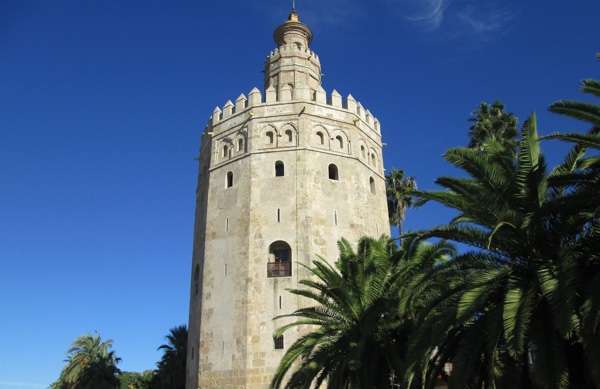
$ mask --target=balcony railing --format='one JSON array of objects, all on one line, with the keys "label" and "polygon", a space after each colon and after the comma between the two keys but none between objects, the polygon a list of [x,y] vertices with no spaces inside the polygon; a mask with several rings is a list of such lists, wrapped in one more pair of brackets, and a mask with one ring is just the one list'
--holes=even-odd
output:
[{"label": "balcony railing", "polygon": [[267,265],[267,277],[271,278],[272,277],[287,277],[291,276],[291,262],[268,262]]}]

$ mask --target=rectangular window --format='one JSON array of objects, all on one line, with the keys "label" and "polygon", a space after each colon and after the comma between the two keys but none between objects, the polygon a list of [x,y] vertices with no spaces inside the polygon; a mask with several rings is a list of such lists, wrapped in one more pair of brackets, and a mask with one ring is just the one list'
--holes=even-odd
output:
[{"label": "rectangular window", "polygon": [[279,250],[273,250],[273,253],[275,258],[275,262],[289,262],[290,260],[290,250],[288,249],[281,249]]},{"label": "rectangular window", "polygon": [[272,338],[274,339],[274,348],[277,349],[284,349],[284,338],[282,334],[281,336]]},{"label": "rectangular window", "polygon": [[267,277],[271,278],[274,277],[288,277],[292,275],[292,266],[291,268],[292,263],[288,261],[289,262],[271,262],[267,263]]}]

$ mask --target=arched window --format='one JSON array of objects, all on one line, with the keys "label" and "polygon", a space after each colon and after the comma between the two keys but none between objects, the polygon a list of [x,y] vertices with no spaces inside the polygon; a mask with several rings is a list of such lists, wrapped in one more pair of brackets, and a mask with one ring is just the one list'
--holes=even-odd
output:
[{"label": "arched window", "polygon": [[229,171],[228,173],[227,171],[226,183],[226,187],[228,188],[233,186],[233,172]]},{"label": "arched window", "polygon": [[199,266],[200,265],[196,264],[194,272],[194,296],[197,296],[199,291]]},{"label": "arched window", "polygon": [[371,193],[375,194],[375,182],[373,178],[374,177],[370,177],[369,179],[370,189]]},{"label": "arched window", "polygon": [[272,145],[274,142],[274,133],[272,131],[268,131],[266,134],[267,140],[266,139],[267,144],[268,144]]},{"label": "arched window", "polygon": [[338,174],[338,169],[336,165],[332,164],[330,164],[328,168],[328,171],[329,179],[338,181],[337,180],[339,179]]},{"label": "arched window", "polygon": [[371,155],[371,165],[375,167],[376,167],[376,157],[374,152],[372,152]]},{"label": "arched window", "polygon": [[275,164],[275,176],[278,177],[283,177],[284,175],[284,163],[281,161],[277,161]]},{"label": "arched window", "polygon": [[228,152],[229,150],[227,145],[223,145],[222,150],[222,158],[227,158],[228,156]]},{"label": "arched window", "polygon": [[269,246],[269,260],[267,268],[267,277],[284,277],[291,276],[291,271],[292,255],[291,248],[285,241],[276,241]]},{"label": "arched window", "polygon": [[319,132],[316,133],[317,139],[318,144],[323,145],[324,145],[324,137],[323,133],[319,131]]},{"label": "arched window", "polygon": [[285,133],[286,139],[288,143],[292,143],[293,141],[293,134],[292,130],[286,130]]},{"label": "arched window", "polygon": [[243,152],[244,150],[244,140],[241,138],[239,138],[237,144],[237,151],[239,152]]},{"label": "arched window", "polygon": [[337,137],[336,135],[336,140],[340,149],[343,149],[344,145],[343,144],[343,140],[342,136],[338,135]]},{"label": "arched window", "polygon": [[361,157],[364,159],[366,159],[366,152],[364,144],[363,146],[362,144],[360,148],[361,152]]}]

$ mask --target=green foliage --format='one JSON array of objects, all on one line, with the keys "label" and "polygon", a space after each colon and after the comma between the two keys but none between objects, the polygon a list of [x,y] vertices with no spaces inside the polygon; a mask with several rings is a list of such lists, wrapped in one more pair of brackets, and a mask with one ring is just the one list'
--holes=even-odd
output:
[{"label": "green foliage", "polygon": [[142,373],[136,372],[121,372],[119,376],[119,381],[120,379],[122,389],[149,389],[151,384],[152,379],[155,372],[151,370],[147,370]]},{"label": "green foliage", "polygon": [[115,365],[121,361],[116,356],[114,352],[110,350],[112,347],[112,340],[101,341],[100,335],[85,334],[77,338],[72,344],[67,353],[66,363],[58,380],[50,386],[51,388],[62,389],[111,389],[120,388],[120,382],[118,378],[120,371]]},{"label": "green foliage", "polygon": [[185,389],[187,349],[188,331],[186,325],[181,325],[170,329],[170,333],[165,337],[169,343],[158,346],[158,349],[164,351],[162,358],[157,364],[157,370],[155,371],[150,384],[150,388],[155,389],[165,388],[176,389]]},{"label": "green foliage", "polygon": [[[589,137],[579,142],[560,165],[548,173],[537,132],[535,114],[522,127],[520,141],[512,154],[502,147],[494,149],[459,148],[448,150],[443,158],[467,174],[461,178],[441,177],[435,182],[446,190],[414,193],[422,203],[433,200],[456,210],[459,214],[449,223],[421,233],[423,238],[437,237],[469,245],[474,249],[455,258],[452,262],[432,271],[461,279],[444,298],[445,308],[436,301],[431,311],[456,318],[444,327],[434,327],[426,323],[422,330],[435,332],[440,340],[436,358],[441,362],[452,362],[454,366],[449,387],[498,387],[591,388],[598,384],[598,368],[592,366],[599,351],[589,345],[597,346],[599,310],[594,310],[590,317],[583,308],[596,304],[597,290],[588,286],[598,273],[598,211],[600,206],[597,164],[583,156],[591,143]],[[582,138],[573,134],[569,136],[553,135],[553,138],[571,141]],[[583,324],[587,319],[593,329],[586,335]],[[590,370],[580,369],[587,364]]]},{"label": "green foliage", "polygon": [[482,150],[488,148],[492,148],[500,147],[506,150],[513,152],[517,145],[518,129],[518,120],[511,112],[504,112],[505,106],[499,101],[495,101],[490,105],[484,102],[480,103],[479,109],[472,112],[473,117],[468,120],[473,123],[469,131],[470,140],[469,147]]},{"label": "green foliage", "polygon": [[[313,261],[314,267],[309,269],[314,277],[300,281],[307,289],[294,289],[289,292],[313,301],[315,305],[275,319],[296,318],[297,320],[278,329],[274,336],[279,336],[291,328],[309,326],[311,331],[302,336],[288,349],[281,362],[271,384],[272,388],[309,388],[324,385],[329,388],[379,388],[388,387],[395,381],[399,382],[410,366],[406,358],[409,336],[413,330],[415,321],[414,310],[423,303],[419,297],[434,292],[437,287],[434,281],[427,284],[420,283],[420,278],[424,271],[436,265],[455,252],[453,247],[443,243],[432,245],[407,238],[399,249],[391,238],[382,237],[378,240],[365,237],[360,239],[356,253],[345,239],[339,241],[340,256],[334,267],[323,259]],[[293,371],[287,380],[286,374]]]},{"label": "green foliage", "polygon": [[386,191],[388,210],[388,214],[390,225],[399,227],[399,235],[402,236],[403,232],[402,225],[405,218],[406,209],[413,207],[414,201],[411,192],[417,189],[417,183],[413,177],[404,177],[405,173],[404,170],[392,169],[386,174]]}]

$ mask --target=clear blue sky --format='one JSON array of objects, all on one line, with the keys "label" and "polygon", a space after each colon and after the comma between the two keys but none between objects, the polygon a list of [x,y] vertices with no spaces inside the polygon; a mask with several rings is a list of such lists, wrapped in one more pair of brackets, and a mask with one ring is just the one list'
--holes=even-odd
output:
[{"label": "clear blue sky", "polygon": [[[0,389],[44,388],[59,376],[66,349],[79,334],[98,331],[103,338],[112,338],[123,370],[138,371],[154,368],[161,355],[156,350],[171,327],[187,322],[188,300],[199,136],[214,108],[262,86],[263,59],[275,46],[271,34],[290,12],[291,0],[227,1],[89,0],[84,1],[2,0],[0,4],[0,351]],[[312,49],[319,54],[323,68],[325,90],[351,94],[380,120],[386,146],[384,156],[386,168],[402,168],[417,179],[420,189],[433,189],[435,177],[455,172],[442,161],[442,152],[451,147],[467,144],[468,117],[481,101],[500,100],[523,121],[533,111],[537,112],[540,133],[586,128],[546,112],[548,104],[559,99],[589,99],[577,90],[582,78],[600,78],[600,65],[594,56],[600,49],[599,0],[562,1],[474,0],[298,0],[296,5],[301,19],[314,31]],[[448,213],[434,205],[409,212],[406,229],[424,228],[446,221]],[[554,160],[560,159],[563,148],[551,142],[543,146]]]}]

